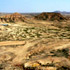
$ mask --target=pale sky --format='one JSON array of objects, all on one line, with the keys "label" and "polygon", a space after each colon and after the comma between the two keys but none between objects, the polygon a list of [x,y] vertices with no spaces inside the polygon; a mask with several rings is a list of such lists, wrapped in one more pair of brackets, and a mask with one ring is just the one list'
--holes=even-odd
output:
[{"label": "pale sky", "polygon": [[29,13],[34,12],[52,12],[57,10],[62,11],[68,11],[69,13],[70,9],[70,0],[0,0],[0,12],[9,12],[7,13],[14,12],[26,13],[24,12],[28,13],[31,12]]}]

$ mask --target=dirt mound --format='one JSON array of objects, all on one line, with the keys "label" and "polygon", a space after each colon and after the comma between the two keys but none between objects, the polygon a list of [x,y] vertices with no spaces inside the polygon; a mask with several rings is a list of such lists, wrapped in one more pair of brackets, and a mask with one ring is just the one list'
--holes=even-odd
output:
[{"label": "dirt mound", "polygon": [[24,21],[25,19],[26,18],[22,15],[18,13],[15,13],[11,14],[3,16],[0,17],[0,21],[3,22],[13,22]]},{"label": "dirt mound", "polygon": [[35,19],[42,20],[48,20],[52,21],[56,20],[60,21],[61,20],[66,20],[65,16],[64,18],[60,13],[41,13],[40,15],[36,16],[35,15]]}]

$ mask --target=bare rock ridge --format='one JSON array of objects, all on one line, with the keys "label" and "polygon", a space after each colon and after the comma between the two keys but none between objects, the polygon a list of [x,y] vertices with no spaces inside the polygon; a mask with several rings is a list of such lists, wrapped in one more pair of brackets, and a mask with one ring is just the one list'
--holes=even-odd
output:
[{"label": "bare rock ridge", "polygon": [[22,15],[18,13],[14,13],[12,14],[11,14],[3,16],[0,17],[0,22],[13,22],[24,21],[25,19],[26,18]]},{"label": "bare rock ridge", "polygon": [[[42,13],[34,17],[35,19],[40,20],[47,20],[52,21],[56,20],[59,21],[63,20],[67,20],[68,19],[59,13]],[[0,16],[0,22],[15,22],[22,21],[22,22],[26,21],[26,17],[21,14],[17,13],[12,13],[14,14],[3,15],[5,16]],[[30,20],[30,19],[29,18],[29,20]]]},{"label": "bare rock ridge", "polygon": [[47,13],[45,12],[40,14],[36,16],[35,15],[35,19],[42,20],[49,20],[51,21],[58,20],[56,21],[65,20],[68,18],[66,18],[59,13]]}]

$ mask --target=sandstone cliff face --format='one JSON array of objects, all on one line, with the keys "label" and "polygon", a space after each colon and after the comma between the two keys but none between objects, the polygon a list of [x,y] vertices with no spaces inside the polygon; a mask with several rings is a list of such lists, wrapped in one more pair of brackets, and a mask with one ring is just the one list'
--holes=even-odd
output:
[{"label": "sandstone cliff face", "polygon": [[26,18],[22,15],[18,13],[16,13],[12,14],[3,16],[0,17],[0,21],[3,22],[13,22],[24,21],[25,19]]},{"label": "sandstone cliff face", "polygon": [[64,18],[60,13],[41,13],[40,15],[36,16],[35,15],[35,19],[42,20],[48,20],[52,21],[56,20],[60,21],[61,20],[66,20],[65,16]]}]

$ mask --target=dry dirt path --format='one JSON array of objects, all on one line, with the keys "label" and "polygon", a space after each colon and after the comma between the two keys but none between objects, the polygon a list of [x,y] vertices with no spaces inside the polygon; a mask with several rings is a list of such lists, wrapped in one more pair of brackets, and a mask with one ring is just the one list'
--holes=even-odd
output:
[{"label": "dry dirt path", "polygon": [[[27,58],[26,57],[26,56],[28,48],[32,46],[38,42],[39,41],[34,42],[34,43],[27,41],[28,42],[22,41],[8,41],[4,42],[0,42],[0,47],[1,45],[3,49],[0,49],[0,55],[4,55],[6,53],[14,53],[12,54],[16,55],[12,62],[14,63],[12,64],[17,63],[15,64],[19,63],[22,63],[22,60]],[[22,43],[22,46],[12,47],[9,46],[12,45],[21,45]],[[4,47],[4,46],[8,46],[9,47]],[[6,55],[6,57],[7,57],[7,56]]]},{"label": "dry dirt path", "polygon": [[25,41],[2,41],[4,42],[0,42],[0,46],[5,46],[8,45],[6,46],[11,45],[21,45],[25,44]]},{"label": "dry dirt path", "polygon": [[[27,53],[28,54],[27,50],[36,44],[39,44],[37,43],[41,41],[42,40],[38,40],[33,42],[28,41],[24,42],[26,41],[12,41],[0,42],[1,47],[2,46],[9,45],[16,45],[20,44],[18,45],[24,44],[22,46],[12,47],[2,47],[5,49],[3,50],[0,49],[0,56],[1,54],[4,55],[4,53],[12,53],[16,56],[15,57],[14,59],[13,57],[12,64],[23,64],[23,60],[28,59],[30,58],[26,57]],[[59,42],[55,44],[55,42],[52,46],[52,44],[47,46],[45,49],[45,50],[52,51],[50,50],[55,50],[65,48],[69,48],[70,46],[70,42],[64,42],[66,41],[62,42]],[[42,47],[41,48],[42,50]],[[38,52],[38,51],[37,50],[37,52]],[[7,56],[6,55],[6,57],[7,57]],[[3,58],[3,60],[4,60],[4,59]]]}]

